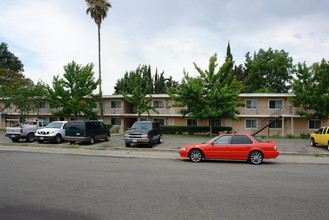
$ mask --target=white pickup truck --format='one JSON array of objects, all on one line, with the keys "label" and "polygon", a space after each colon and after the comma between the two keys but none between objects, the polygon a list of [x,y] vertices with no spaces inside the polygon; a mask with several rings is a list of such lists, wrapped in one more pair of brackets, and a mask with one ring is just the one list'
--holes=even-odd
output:
[{"label": "white pickup truck", "polygon": [[46,126],[47,124],[47,122],[41,121],[28,121],[24,124],[18,124],[18,126],[16,127],[6,127],[5,130],[5,136],[10,138],[13,142],[17,142],[21,139],[26,139],[27,142],[33,142],[35,139],[35,133],[37,130],[42,128]]}]

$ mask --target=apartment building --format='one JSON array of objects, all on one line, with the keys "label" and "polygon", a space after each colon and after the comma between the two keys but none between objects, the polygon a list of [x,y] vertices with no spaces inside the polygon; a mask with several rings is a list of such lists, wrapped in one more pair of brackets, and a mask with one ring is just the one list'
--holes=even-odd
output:
[{"label": "apartment building", "polygon": [[[328,118],[320,120],[318,119],[308,120],[299,116],[296,112],[301,109],[292,106],[288,99],[296,96],[288,93],[284,94],[254,93],[243,93],[239,95],[241,102],[245,104],[245,107],[240,107],[236,109],[240,112],[238,121],[226,118],[219,119],[214,122],[216,126],[229,126],[233,128],[233,132],[242,133],[256,134],[260,136],[275,135],[285,136],[289,135],[300,136],[301,133],[307,134],[315,131],[322,126],[328,126],[329,122]],[[150,110],[150,116],[146,113],[142,114],[140,118],[136,113],[133,113],[133,105],[128,103],[122,95],[103,95],[104,113],[103,119],[105,124],[112,124],[114,129],[122,132],[128,129],[136,120],[154,120],[158,121],[163,125],[187,126],[191,125],[196,126],[209,126],[209,121],[189,117],[183,118],[179,111],[179,107],[171,107],[175,102],[166,94],[157,94],[152,96],[152,105],[157,109],[158,113]],[[76,118],[57,117],[52,114],[57,109],[50,109],[48,102],[41,102],[39,112],[31,112],[28,117],[31,119],[37,119],[49,122],[59,120],[75,120]],[[0,113],[0,127],[3,128],[11,123],[11,121],[22,119],[17,110],[13,109],[9,110],[7,109]],[[0,107],[3,107],[3,103],[0,99]],[[89,119],[87,118],[78,118],[81,119]]]}]

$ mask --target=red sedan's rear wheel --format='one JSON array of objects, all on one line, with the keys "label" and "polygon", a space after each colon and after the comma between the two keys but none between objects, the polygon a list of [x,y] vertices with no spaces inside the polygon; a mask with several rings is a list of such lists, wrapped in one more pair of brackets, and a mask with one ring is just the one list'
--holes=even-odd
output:
[{"label": "red sedan's rear wheel", "polygon": [[203,158],[204,157],[202,151],[198,149],[192,149],[189,154],[189,157],[191,161],[196,163],[200,162]]},{"label": "red sedan's rear wheel", "polygon": [[263,159],[263,155],[262,152],[258,151],[253,151],[249,154],[248,161],[251,163],[255,165],[259,165],[258,164],[262,163]]}]

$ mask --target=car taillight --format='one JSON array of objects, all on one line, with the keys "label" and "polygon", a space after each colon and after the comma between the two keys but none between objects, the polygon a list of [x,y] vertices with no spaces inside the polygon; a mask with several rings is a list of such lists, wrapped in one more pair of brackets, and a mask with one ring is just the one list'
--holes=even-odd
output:
[{"label": "car taillight", "polygon": [[86,138],[86,131],[84,131],[84,135]]},{"label": "car taillight", "polygon": [[64,135],[66,136],[66,131],[65,129]]},{"label": "car taillight", "polygon": [[21,129],[20,131],[21,135],[23,133],[23,129]]},{"label": "car taillight", "polygon": [[6,129],[5,128],[5,133],[7,133]]}]

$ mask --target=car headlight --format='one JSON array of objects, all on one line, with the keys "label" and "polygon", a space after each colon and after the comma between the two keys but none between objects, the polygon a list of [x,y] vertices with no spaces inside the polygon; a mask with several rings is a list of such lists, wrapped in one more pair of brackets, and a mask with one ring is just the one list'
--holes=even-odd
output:
[{"label": "car headlight", "polygon": [[182,151],[184,151],[187,150],[183,147],[179,149]]}]

